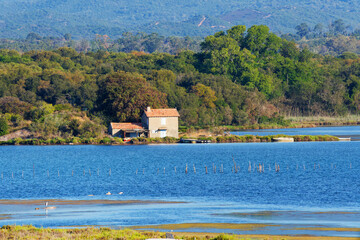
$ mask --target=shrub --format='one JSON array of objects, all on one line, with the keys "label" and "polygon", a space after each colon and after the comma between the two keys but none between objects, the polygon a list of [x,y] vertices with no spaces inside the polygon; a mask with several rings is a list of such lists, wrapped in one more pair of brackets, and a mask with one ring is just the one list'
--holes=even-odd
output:
[{"label": "shrub", "polygon": [[0,118],[0,136],[6,135],[8,132],[8,124],[5,118]]},{"label": "shrub", "polygon": [[111,143],[114,144],[122,144],[123,143],[123,139],[121,138],[115,137],[111,139]]},{"label": "shrub", "polygon": [[109,137],[105,137],[99,141],[101,142],[99,143],[104,144],[111,144],[111,139]]}]

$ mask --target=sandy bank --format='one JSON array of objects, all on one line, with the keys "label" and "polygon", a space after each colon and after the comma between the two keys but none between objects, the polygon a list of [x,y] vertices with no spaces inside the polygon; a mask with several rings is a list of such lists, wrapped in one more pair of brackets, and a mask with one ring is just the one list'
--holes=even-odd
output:
[{"label": "sandy bank", "polygon": [[25,200],[20,200],[2,199],[0,202],[1,205],[45,205],[43,204],[48,201],[49,205],[86,205],[107,204],[170,204],[183,203],[185,202],[180,202],[158,201],[151,201],[143,200],[145,201],[137,200],[73,200],[51,199],[47,199]]}]

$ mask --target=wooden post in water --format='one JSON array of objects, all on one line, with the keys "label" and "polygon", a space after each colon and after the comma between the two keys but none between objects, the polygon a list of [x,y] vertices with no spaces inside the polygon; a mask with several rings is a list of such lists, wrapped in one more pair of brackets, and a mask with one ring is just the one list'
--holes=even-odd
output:
[{"label": "wooden post in water", "polygon": [[196,175],[196,169],[194,163],[193,166],[194,172]]},{"label": "wooden post in water", "polygon": [[237,172],[237,168],[236,163],[234,159],[234,157],[232,157],[234,165],[234,170],[236,174]]},{"label": "wooden post in water", "polygon": [[237,169],[236,164],[234,157],[233,156],[234,169],[235,173],[237,173]]},{"label": "wooden post in water", "polygon": [[223,170],[223,164],[221,164],[221,173],[225,172]]},{"label": "wooden post in water", "polygon": [[208,170],[206,165],[205,167],[205,171],[207,175],[208,174]]},{"label": "wooden post in water", "polygon": [[214,165],[214,173],[216,173],[216,165]]},{"label": "wooden post in water", "polygon": [[251,172],[251,162],[249,161],[248,171]]},{"label": "wooden post in water", "polygon": [[186,163],[186,167],[185,172],[187,175],[188,171],[188,167]]},{"label": "wooden post in water", "polygon": [[109,170],[109,176],[111,176],[111,167]]},{"label": "wooden post in water", "polygon": [[89,174],[91,177],[91,170],[89,168]]}]

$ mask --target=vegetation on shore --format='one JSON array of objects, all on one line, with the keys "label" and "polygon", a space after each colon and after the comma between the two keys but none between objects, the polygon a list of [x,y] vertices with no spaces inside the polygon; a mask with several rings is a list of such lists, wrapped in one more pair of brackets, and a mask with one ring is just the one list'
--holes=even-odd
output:
[{"label": "vegetation on shore", "polygon": [[[6,141],[0,141],[0,145],[77,145],[86,144],[109,145],[116,145],[139,144],[162,144],[166,143],[168,144],[181,142],[181,138],[166,137],[164,138],[145,138],[141,137],[137,138],[132,138],[129,142],[124,142],[122,138],[113,137],[95,138],[82,138],[74,137],[72,138],[68,138],[66,139],[62,138],[40,139],[36,138],[28,139],[17,138]],[[245,136],[231,135],[226,136],[192,138],[190,139],[208,141],[212,143],[239,143],[262,142],[270,142],[274,141],[274,138],[283,137],[293,137],[295,142],[312,141],[337,141],[340,139],[334,136],[322,135],[313,136],[311,135],[303,135],[289,136],[285,135],[265,136],[243,135]],[[188,138],[187,136],[183,136],[184,140]]]},{"label": "vegetation on shore", "polygon": [[[81,228],[61,229],[37,228],[30,225],[24,226],[15,226],[5,225],[0,228],[0,238],[3,239],[78,239],[110,239],[133,240],[144,240],[150,238],[166,238],[166,232],[142,231],[137,231],[129,229],[118,230],[105,227],[91,227]],[[302,236],[267,235],[237,235],[229,234],[207,233],[198,233],[178,232],[173,234],[176,239],[192,240],[194,239],[205,240],[224,240],[247,239],[265,240],[269,239],[308,240],[326,240],[330,239],[333,240],[346,239],[351,240],[357,238],[331,237],[309,236],[300,235]]]},{"label": "vegetation on shore", "polygon": [[296,45],[271,33],[268,26],[252,26],[249,30],[244,26],[236,26],[225,32],[221,31],[204,39],[199,52],[183,51],[175,54],[135,52],[129,53],[118,53],[110,52],[105,48],[95,52],[80,53],[71,48],[65,47],[50,51],[32,51],[21,53],[11,50],[0,50],[0,134],[13,133],[19,130],[25,130],[29,132],[27,138],[36,138],[40,140],[77,138],[86,139],[103,139],[110,122],[139,122],[142,111],[148,106],[159,108],[166,107],[177,108],[180,114],[180,125],[186,127],[195,126],[201,128],[221,126],[258,126],[262,128],[267,126],[286,127],[292,124],[284,115],[310,116],[314,115],[335,116],[344,116],[350,114],[360,114],[360,58],[339,58],[328,56],[314,55],[306,49],[300,51]]}]

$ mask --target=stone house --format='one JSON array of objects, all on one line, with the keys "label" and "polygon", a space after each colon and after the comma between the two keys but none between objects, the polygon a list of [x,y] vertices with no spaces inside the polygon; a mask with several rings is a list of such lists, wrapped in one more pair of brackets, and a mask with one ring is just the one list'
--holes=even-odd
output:
[{"label": "stone house", "polygon": [[172,137],[178,138],[178,119],[180,116],[177,109],[151,109],[149,106],[144,112],[141,119],[143,121],[140,123],[110,123],[109,132],[112,136],[120,137],[124,138],[143,137],[155,138]]},{"label": "stone house", "polygon": [[177,109],[151,109],[149,106],[142,116],[142,121],[144,128],[148,130],[148,137],[152,138],[161,137],[159,138],[168,137],[173,137],[178,138],[178,119],[180,116]]}]

